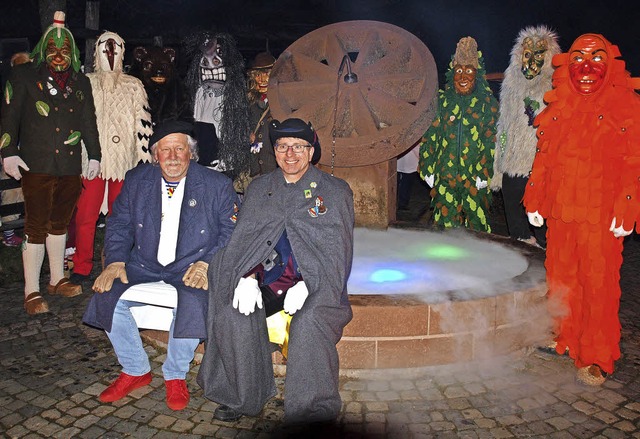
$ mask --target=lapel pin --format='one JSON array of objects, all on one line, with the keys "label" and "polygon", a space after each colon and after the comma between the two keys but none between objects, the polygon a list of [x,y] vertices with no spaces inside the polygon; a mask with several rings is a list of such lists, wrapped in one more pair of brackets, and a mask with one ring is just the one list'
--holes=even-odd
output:
[{"label": "lapel pin", "polygon": [[315,200],[315,205],[312,207],[308,209],[308,214],[309,213],[311,217],[315,218],[326,213],[328,209],[326,207],[323,199],[321,196],[317,196]]}]

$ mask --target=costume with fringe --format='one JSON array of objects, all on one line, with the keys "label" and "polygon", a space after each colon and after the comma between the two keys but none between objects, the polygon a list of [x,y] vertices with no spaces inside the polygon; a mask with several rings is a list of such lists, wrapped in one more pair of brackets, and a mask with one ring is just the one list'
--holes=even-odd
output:
[{"label": "costume with fringe", "polygon": [[633,90],[640,88],[640,79],[631,79],[620,56],[618,48],[600,35],[588,34],[603,41],[610,58],[603,84],[597,91],[586,95],[577,93],[570,82],[569,69],[569,52],[554,56],[553,89],[544,96],[549,105],[536,118],[538,149],[524,197],[524,204],[528,212],[538,211],[548,225],[546,263],[549,300],[557,319],[557,353],[564,353],[567,348],[577,367],[581,368],[595,364],[609,374],[613,371],[614,363],[619,357],[620,324],[618,314],[620,294],[619,271],[622,261],[623,238],[616,238],[610,230],[612,219],[616,219],[616,227],[622,225],[629,231],[637,220],[639,212],[640,144],[640,97]]},{"label": "costume with fringe", "polygon": [[[139,79],[122,71],[123,58],[120,58],[112,70],[104,70],[100,62],[95,62],[95,72],[86,74],[91,83],[96,112],[102,156],[100,177],[105,180],[122,181],[127,171],[137,165],[139,161],[147,162],[152,161],[148,143],[153,130],[151,124],[151,116],[148,110],[148,101],[146,92],[142,83]],[[120,42],[122,51],[124,56],[124,42],[117,34],[110,32],[105,32],[96,40],[96,61],[100,55],[98,48],[106,39],[115,39]],[[86,175],[86,163],[83,161],[83,175]]]},{"label": "costume with fringe", "polygon": [[[556,34],[545,26],[526,27],[520,31],[511,52],[510,64],[505,71],[500,91],[500,114],[497,124],[497,137],[492,178],[490,187],[494,190],[502,189],[506,218],[510,236],[515,239],[530,239],[532,234],[525,210],[521,203],[529,173],[533,163],[537,141],[533,121],[536,115],[545,108],[544,94],[551,89],[551,79],[553,72],[552,57],[560,52]],[[533,45],[542,44],[547,48],[544,55],[544,63],[539,74],[528,80],[522,72],[522,63],[525,40],[532,41]],[[544,243],[544,230],[535,230],[538,243]],[[503,187],[503,174],[506,174],[507,187]]]},{"label": "costume with fringe", "polygon": [[[123,39],[114,32],[105,32],[96,39],[95,52],[94,72],[87,74],[91,84],[95,106],[102,157],[100,175],[92,180],[87,180],[88,168],[88,160],[83,149],[83,189],[79,198],[75,217],[76,237],[76,252],[74,256],[74,274],[89,275],[93,266],[95,224],[98,219],[106,192],[107,198],[105,213],[110,212],[114,201],[120,192],[126,172],[134,167],[140,162],[150,162],[151,158],[148,142],[152,132],[151,116],[148,110],[148,100],[143,84],[138,78],[124,73],[122,69],[125,48]],[[116,54],[112,68],[106,61],[107,44]]]},{"label": "costume with fringe", "polygon": [[[200,151],[199,163],[227,173],[234,181],[241,173],[249,171],[250,163],[249,135],[250,131],[244,60],[238,49],[234,38],[226,33],[217,33],[205,31],[190,35],[184,42],[187,55],[191,60],[186,78]],[[217,66],[210,61],[214,57],[221,59],[221,65]],[[220,46],[216,54],[216,45]]]},{"label": "costume with fringe", "polygon": [[461,95],[456,92],[453,81],[453,60],[450,64],[447,72],[445,89],[439,91],[437,113],[432,125],[423,136],[420,145],[419,173],[422,179],[435,174],[434,186],[431,191],[431,205],[434,211],[434,223],[439,226],[450,227],[464,226],[475,230],[490,231],[487,216],[491,201],[491,192],[488,187],[481,189],[476,189],[476,177],[488,182],[492,173],[493,158],[496,130],[495,126],[498,115],[498,104],[485,78],[484,62],[480,52],[479,56],[475,90],[468,95]]}]

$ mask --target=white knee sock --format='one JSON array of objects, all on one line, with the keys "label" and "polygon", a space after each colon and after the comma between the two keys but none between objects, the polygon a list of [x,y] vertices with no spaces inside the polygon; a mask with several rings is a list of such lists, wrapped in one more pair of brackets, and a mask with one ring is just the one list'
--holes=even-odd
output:
[{"label": "white knee sock", "polygon": [[35,244],[27,242],[22,254],[25,283],[25,297],[34,292],[39,292],[40,290],[39,282],[42,264],[44,259],[45,248],[45,244]]},{"label": "white knee sock", "polygon": [[50,284],[55,286],[64,276],[64,258],[66,243],[66,234],[60,235],[54,235],[48,234],[46,240],[46,246],[50,270]]}]

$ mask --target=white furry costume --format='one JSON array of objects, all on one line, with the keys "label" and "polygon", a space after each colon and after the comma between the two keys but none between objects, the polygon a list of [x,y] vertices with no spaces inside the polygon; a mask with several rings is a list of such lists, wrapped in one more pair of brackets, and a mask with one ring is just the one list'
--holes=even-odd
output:
[{"label": "white furry costume", "polygon": [[[535,156],[537,140],[536,131],[529,123],[529,117],[525,112],[525,99],[528,98],[539,103],[539,107],[533,116],[537,115],[546,105],[543,101],[544,93],[552,89],[551,77],[553,72],[552,57],[560,51],[556,33],[545,26],[534,27],[530,26],[520,31],[511,52],[510,63],[504,74],[504,78],[501,85],[499,101],[500,105],[493,170],[494,174],[489,187],[496,191],[502,187],[502,177],[504,173],[514,177],[528,177]],[[536,41],[545,40],[547,44],[547,49],[544,56],[544,64],[539,74],[531,79],[526,79],[522,71],[523,42],[528,38]]]},{"label": "white furry costume", "polygon": [[[148,111],[147,96],[142,82],[136,77],[123,73],[122,68],[124,53],[124,40],[114,32],[105,32],[96,40],[95,72],[87,74],[90,80],[96,109],[96,116],[102,153],[101,174],[102,179],[119,181],[123,180],[126,172],[136,166],[140,160],[151,161],[148,141],[152,132],[151,117]],[[102,48],[108,39],[113,39],[121,49],[114,61],[112,70],[105,60],[101,58]],[[87,161],[83,160],[83,176],[87,175]]]}]

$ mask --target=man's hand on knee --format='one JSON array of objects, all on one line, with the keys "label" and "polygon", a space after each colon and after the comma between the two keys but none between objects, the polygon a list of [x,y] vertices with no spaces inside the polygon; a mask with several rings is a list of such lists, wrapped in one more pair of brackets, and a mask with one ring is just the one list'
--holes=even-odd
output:
[{"label": "man's hand on knee", "polygon": [[124,262],[113,262],[106,267],[96,280],[92,288],[95,292],[102,293],[108,291],[112,288],[113,283],[116,278],[120,279],[122,283],[129,284],[126,272]]},{"label": "man's hand on knee", "polygon": [[308,290],[304,281],[300,281],[287,290],[287,294],[285,297],[283,306],[284,310],[287,314],[292,315],[296,312],[301,309],[309,294]]},{"label": "man's hand on knee", "polygon": [[243,314],[247,316],[254,312],[256,306],[261,309],[263,308],[262,294],[257,279],[250,277],[246,278],[242,277],[234,291],[233,302],[232,301],[233,307]]},{"label": "man's hand on knee", "polygon": [[205,262],[201,261],[197,261],[188,268],[185,274],[182,279],[184,283],[187,287],[197,288],[199,289],[208,290],[208,280],[207,273],[209,264]]}]

